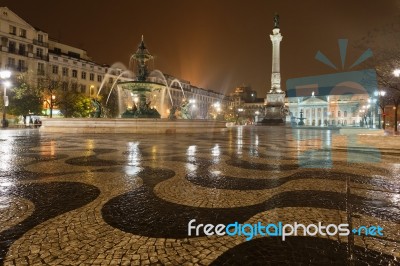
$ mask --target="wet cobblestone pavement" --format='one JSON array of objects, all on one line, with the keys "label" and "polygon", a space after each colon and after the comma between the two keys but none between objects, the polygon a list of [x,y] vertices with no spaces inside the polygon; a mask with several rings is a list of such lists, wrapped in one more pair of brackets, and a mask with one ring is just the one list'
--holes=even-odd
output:
[{"label": "wet cobblestone pavement", "polygon": [[[341,136],[334,132],[322,130],[302,130],[279,127],[240,127],[216,134],[148,135],[101,135],[43,134],[36,130],[0,130],[0,264],[9,265],[400,265],[400,140],[398,136]],[[246,236],[207,236],[201,230],[198,236],[188,234],[188,222],[196,218],[196,224],[269,223],[335,224],[348,223],[350,229],[362,226],[383,226],[383,236],[351,234],[347,236],[332,235],[290,236],[283,241],[280,237],[256,237],[246,242]]]}]

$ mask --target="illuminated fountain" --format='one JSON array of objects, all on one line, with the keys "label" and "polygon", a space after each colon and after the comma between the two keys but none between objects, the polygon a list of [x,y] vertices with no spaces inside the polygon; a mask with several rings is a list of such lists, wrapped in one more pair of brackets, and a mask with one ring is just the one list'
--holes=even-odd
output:
[{"label": "illuminated fountain", "polygon": [[156,106],[151,106],[151,97],[148,96],[157,91],[159,92],[165,88],[165,85],[154,82],[148,81],[149,73],[146,62],[152,59],[153,57],[146,48],[144,43],[143,36],[141,42],[136,52],[132,55],[131,60],[135,61],[137,65],[137,75],[135,81],[122,81],[118,82],[118,86],[124,90],[130,91],[132,96],[134,96],[134,102],[132,108],[125,111],[121,116],[123,118],[161,118],[161,116],[155,107]]},{"label": "illuminated fountain", "polygon": [[[163,73],[159,70],[154,70],[149,72],[147,64],[153,57],[146,48],[142,35],[142,40],[138,47],[137,51],[130,57],[129,68],[133,69],[137,74],[130,70],[127,70],[125,66],[122,66],[123,71],[117,77],[113,83],[108,94],[105,104],[107,106],[111,94],[115,89],[118,94],[119,115],[123,118],[152,118],[189,119],[191,117],[188,111],[190,103],[187,101],[183,87],[181,83],[178,79],[174,79],[168,83],[168,81]],[[182,93],[183,102],[174,102],[171,95],[171,89],[174,85],[179,87]],[[108,75],[108,72],[99,89],[98,96],[105,86],[105,81]],[[164,100],[167,93],[170,100],[170,105]],[[174,113],[179,110],[179,115]]]}]

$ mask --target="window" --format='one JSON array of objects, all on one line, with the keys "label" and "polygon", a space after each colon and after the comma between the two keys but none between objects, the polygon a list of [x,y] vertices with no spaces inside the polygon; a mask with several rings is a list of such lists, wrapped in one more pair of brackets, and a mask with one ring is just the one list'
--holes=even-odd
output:
[{"label": "window", "polygon": [[67,91],[68,89],[68,82],[62,82],[62,87],[63,91]]},{"label": "window", "polygon": [[11,25],[9,27],[9,33],[13,35],[16,35],[16,27]]},{"label": "window", "polygon": [[36,55],[38,58],[42,58],[43,56],[43,49],[41,48],[37,48],[36,51]]},{"label": "window", "polygon": [[77,70],[72,70],[72,76],[73,78],[77,78]]},{"label": "window", "polygon": [[98,82],[102,82],[102,75],[97,75],[97,80]]},{"label": "window", "polygon": [[62,52],[60,48],[54,48],[54,52],[58,54],[61,54]]},{"label": "window", "polygon": [[81,76],[82,79],[86,80],[86,72],[82,71]]},{"label": "window", "polygon": [[94,73],[90,73],[90,81],[94,81]]},{"label": "window", "polygon": [[338,111],[338,117],[341,117],[341,111]]},{"label": "window", "polygon": [[86,93],[86,85],[82,84],[80,87],[82,88],[80,88],[82,93]]},{"label": "window", "polygon": [[54,74],[58,74],[58,66],[57,65],[53,65],[52,68],[52,73]]},{"label": "window", "polygon": [[26,38],[26,33],[27,33],[25,29],[20,29],[19,34],[20,37]]},{"label": "window", "polygon": [[24,60],[18,60],[18,71],[23,72],[25,72],[26,71],[25,62]]},{"label": "window", "polygon": [[38,42],[42,43],[44,39],[42,34],[38,34]]},{"label": "window", "polygon": [[71,89],[74,91],[78,92],[78,84],[76,83],[72,83],[71,85]]},{"label": "window", "polygon": [[344,117],[347,117],[347,111],[344,111]]},{"label": "window", "polygon": [[38,63],[38,70],[37,68],[38,72],[38,75],[44,75],[44,63]]},{"label": "window", "polygon": [[15,66],[15,59],[13,58],[8,58],[8,66],[7,64],[8,68],[14,68]]},{"label": "window", "polygon": [[19,54],[22,55],[26,55],[26,46],[25,45],[20,43],[19,46]]},{"label": "window", "polygon": [[68,76],[68,68],[67,67],[63,67],[62,70],[62,75],[64,76]]},{"label": "window", "polygon": [[16,43],[14,41],[10,41],[9,44],[9,52],[11,53],[15,53],[16,51]]}]

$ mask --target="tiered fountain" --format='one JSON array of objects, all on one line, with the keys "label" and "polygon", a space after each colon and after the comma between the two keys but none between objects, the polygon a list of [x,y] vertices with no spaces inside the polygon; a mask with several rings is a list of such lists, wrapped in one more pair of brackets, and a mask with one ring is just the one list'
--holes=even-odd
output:
[{"label": "tiered fountain", "polygon": [[131,60],[133,59],[136,63],[137,67],[137,80],[131,81],[119,82],[118,84],[122,89],[127,90],[137,97],[137,102],[134,102],[132,109],[126,111],[120,116],[123,118],[160,118],[161,116],[155,107],[151,107],[151,100],[148,100],[148,94],[156,91],[160,92],[160,91],[165,89],[165,85],[154,82],[148,81],[149,73],[146,62],[153,58],[153,57],[146,48],[144,43],[143,36],[141,42],[136,52],[132,55]]}]

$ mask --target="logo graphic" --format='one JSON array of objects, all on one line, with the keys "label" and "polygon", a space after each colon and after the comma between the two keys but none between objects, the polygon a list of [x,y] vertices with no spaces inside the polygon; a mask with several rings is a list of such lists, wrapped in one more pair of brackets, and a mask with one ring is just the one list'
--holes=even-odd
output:
[{"label": "logo graphic", "polygon": [[[327,127],[332,129],[347,128],[373,129],[377,127],[378,109],[375,93],[378,89],[376,72],[373,68],[354,71],[340,72],[332,74],[302,77],[287,80],[286,86],[289,105],[289,112],[293,129],[293,135],[296,140],[312,140],[319,139],[321,148],[317,150],[309,150],[301,152],[298,157],[300,166],[306,168],[332,168],[331,139],[329,134],[322,136],[315,134],[300,134],[297,129],[303,127]],[[371,162],[380,162],[380,153],[377,149],[363,145],[357,143],[357,136],[348,136],[347,147],[347,161],[352,163]],[[345,67],[348,39],[339,39],[339,46],[342,70]],[[314,58],[335,70],[339,69],[322,52],[318,51]],[[368,48],[349,68],[350,70],[372,56],[372,51]]]},{"label": "logo graphic", "polygon": [[257,236],[270,236],[268,237],[279,236],[284,241],[287,236],[314,236],[318,235],[323,236],[332,236],[336,235],[343,236],[347,236],[353,233],[354,235],[377,236],[383,236],[383,228],[380,226],[360,226],[359,228],[355,228],[350,231],[349,224],[344,223],[339,225],[333,224],[324,225],[320,222],[317,224],[310,224],[306,225],[295,222],[292,224],[284,224],[281,222],[264,224],[261,222],[254,224],[247,223],[243,224],[236,222],[226,225],[222,224],[212,225],[214,224],[196,224],[196,220],[194,218],[188,222],[188,236],[198,236],[202,234],[209,236],[215,235],[222,236],[226,235],[231,236],[245,236],[247,242]]}]

